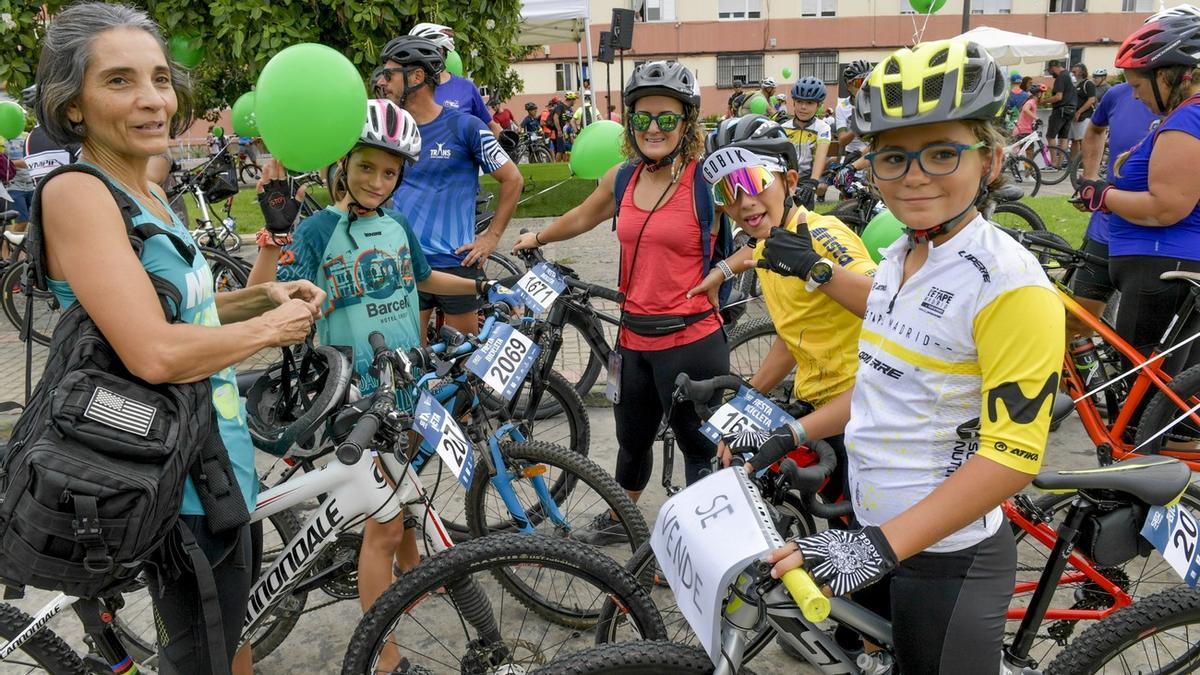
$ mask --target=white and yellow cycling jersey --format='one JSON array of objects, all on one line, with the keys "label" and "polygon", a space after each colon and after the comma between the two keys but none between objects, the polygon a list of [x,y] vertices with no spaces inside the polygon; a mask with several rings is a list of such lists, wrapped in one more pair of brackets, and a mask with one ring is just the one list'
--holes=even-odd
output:
[{"label": "white and yellow cycling jersey", "polygon": [[[839,98],[834,110],[835,124],[835,132],[840,133],[845,130],[851,129],[851,120],[854,114],[854,107],[853,103],[849,97]],[[866,151],[868,145],[861,139],[856,136],[851,142],[841,149],[843,155],[847,153],[858,151]]]},{"label": "white and yellow cycling jersey", "polygon": [[[1064,308],[1037,261],[1013,239],[978,216],[947,241],[930,249],[928,259],[904,284],[900,284],[909,241],[904,237],[883,251],[884,258],[874,277],[859,342],[859,363],[846,435],[850,492],[856,516],[863,525],[881,525],[922,500],[975,454],[1022,472],[1035,475],[1041,466],[1065,347]],[[926,550],[947,553],[974,545],[996,532],[1003,519],[999,508]],[[961,438],[957,427],[977,417],[980,421],[979,437]]]},{"label": "white and yellow cycling jersey", "polygon": [[793,117],[782,125],[789,138],[797,147],[799,154],[799,166],[798,171],[801,178],[808,178],[811,173],[814,154],[818,144],[831,144],[832,136],[829,124],[815,116],[805,124],[798,126],[797,120]]}]

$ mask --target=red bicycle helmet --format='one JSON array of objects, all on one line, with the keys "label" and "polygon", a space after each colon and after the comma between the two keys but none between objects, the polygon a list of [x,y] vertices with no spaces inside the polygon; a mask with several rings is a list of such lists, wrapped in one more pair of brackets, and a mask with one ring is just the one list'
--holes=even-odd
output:
[{"label": "red bicycle helmet", "polygon": [[1200,18],[1189,16],[1175,16],[1161,19],[1144,25],[1125,39],[1118,50],[1115,66],[1124,69],[1149,70],[1172,66],[1200,66]]}]

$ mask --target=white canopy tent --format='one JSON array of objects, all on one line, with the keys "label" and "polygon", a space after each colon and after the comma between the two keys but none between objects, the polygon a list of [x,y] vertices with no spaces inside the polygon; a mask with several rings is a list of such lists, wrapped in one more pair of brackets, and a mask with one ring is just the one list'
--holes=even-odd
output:
[{"label": "white canopy tent", "polygon": [[583,55],[586,48],[588,77],[592,77],[593,71],[592,61],[593,53],[590,32],[589,0],[523,0],[522,4],[518,43],[522,45],[546,45],[563,42],[576,42],[578,58],[581,75],[583,71]]},{"label": "white canopy tent", "polygon": [[978,43],[986,49],[1000,66],[1011,66],[1027,63],[1039,64],[1054,59],[1068,59],[1069,49],[1066,43],[984,26],[980,26],[958,36]]}]

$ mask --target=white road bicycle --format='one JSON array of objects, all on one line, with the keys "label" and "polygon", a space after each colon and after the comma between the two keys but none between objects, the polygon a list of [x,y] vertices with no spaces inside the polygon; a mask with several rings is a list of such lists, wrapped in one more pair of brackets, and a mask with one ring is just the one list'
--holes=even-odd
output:
[{"label": "white road bicycle", "polygon": [[1061,148],[1050,145],[1043,131],[1044,123],[1041,119],[1034,123],[1032,132],[1004,147],[1005,156],[1014,158],[1018,161],[1022,158],[1032,158],[1040,174],[1041,183],[1051,185],[1060,183],[1072,173],[1069,153]]}]

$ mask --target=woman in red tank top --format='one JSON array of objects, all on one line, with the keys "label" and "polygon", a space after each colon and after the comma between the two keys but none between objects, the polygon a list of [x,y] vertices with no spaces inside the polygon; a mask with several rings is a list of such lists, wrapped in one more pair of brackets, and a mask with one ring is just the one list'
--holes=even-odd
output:
[{"label": "woman in red tank top", "polygon": [[[659,422],[670,406],[676,376],[682,372],[697,380],[728,373],[728,347],[720,316],[706,296],[685,297],[704,278],[703,254],[693,196],[693,177],[703,150],[703,129],[698,122],[699,98],[693,73],[675,61],[651,61],[636,69],[625,86],[625,153],[636,166],[621,200],[616,226],[620,252],[619,287],[626,297],[617,349],[620,395],[613,409],[619,446],[615,477],[635,502],[648,482],[654,461],[651,452]],[[614,195],[618,166],[607,171],[596,190],[580,205],[554,221],[543,232],[522,234],[513,250],[531,248],[577,236],[612,218],[617,206]],[[715,453],[715,446],[698,432],[701,423],[692,406],[676,406],[669,420],[685,458],[686,482],[697,481]],[[597,545],[617,543],[625,534],[607,512],[598,514],[591,527],[578,538]],[[664,330],[666,323],[676,323],[676,330]]]}]

